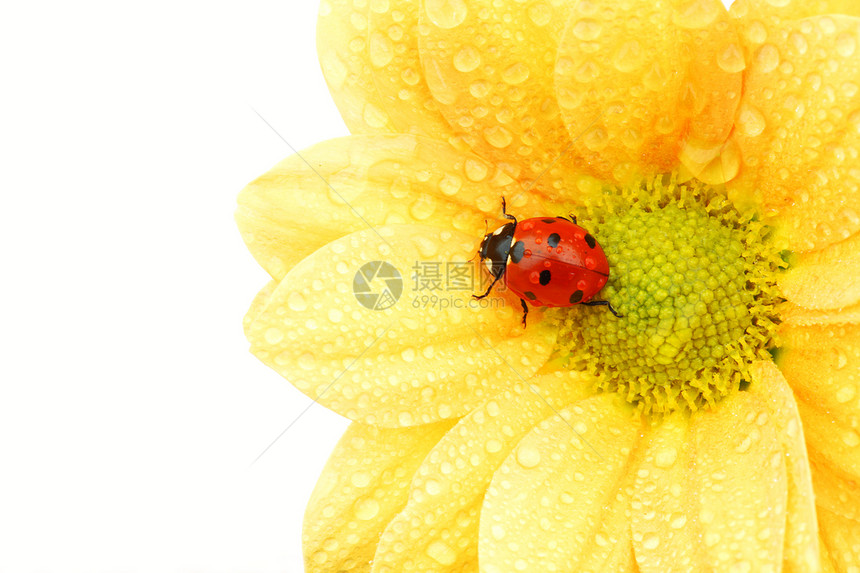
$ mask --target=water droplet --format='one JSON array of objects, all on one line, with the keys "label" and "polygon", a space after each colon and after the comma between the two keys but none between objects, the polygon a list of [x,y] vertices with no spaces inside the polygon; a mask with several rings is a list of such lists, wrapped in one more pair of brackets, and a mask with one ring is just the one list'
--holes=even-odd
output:
[{"label": "water droplet", "polygon": [[753,60],[758,69],[762,73],[769,73],[778,67],[780,60],[779,50],[771,44],[766,44],[761,46],[754,56]]},{"label": "water droplet", "polygon": [[420,221],[426,220],[433,215],[437,206],[437,201],[435,197],[426,193],[421,193],[411,204],[409,210],[410,214],[416,219]]},{"label": "water droplet", "polygon": [[465,172],[467,177],[470,181],[477,182],[483,181],[488,176],[488,168],[486,164],[481,161],[472,159],[467,159],[464,166]]},{"label": "water droplet", "polygon": [[521,444],[517,449],[516,456],[517,462],[524,468],[528,469],[536,467],[541,462],[541,456],[539,450],[527,444]]},{"label": "water droplet", "polygon": [[704,542],[707,547],[711,547],[715,546],[719,542],[721,538],[720,534],[714,532],[710,532],[705,534],[704,538]]},{"label": "water droplet", "polygon": [[386,112],[378,107],[370,103],[365,103],[362,114],[362,118],[367,125],[375,128],[380,129],[388,125],[388,116]]},{"label": "water droplet", "polygon": [[415,69],[411,67],[406,67],[401,73],[401,78],[407,85],[414,86],[418,84],[421,79],[421,75]]},{"label": "water droplet", "polygon": [[600,74],[600,69],[593,61],[585,61],[578,67],[576,69],[574,73],[574,78],[581,83],[588,83],[598,78]]},{"label": "water droplet", "polygon": [[502,149],[510,145],[513,139],[513,136],[509,130],[501,126],[491,126],[493,127],[486,128],[483,133],[485,140],[494,147]]},{"label": "water droplet", "polygon": [[669,468],[676,462],[678,452],[676,448],[672,447],[666,447],[668,448],[663,448],[656,453],[654,460],[655,466],[662,468]]},{"label": "water droplet", "polygon": [[371,0],[370,7],[372,11],[378,14],[384,14],[390,10],[389,0]]},{"label": "water droplet", "polygon": [[329,309],[328,316],[329,320],[333,323],[337,323],[341,321],[343,317],[343,312],[338,309]]},{"label": "water droplet", "polygon": [[382,68],[388,65],[394,57],[394,49],[392,43],[388,37],[379,32],[375,32],[371,35],[369,47],[369,54],[371,62],[376,68]]},{"label": "water droplet", "polygon": [[550,22],[552,17],[552,11],[544,2],[536,2],[529,7],[528,12],[528,16],[536,26],[544,26]]},{"label": "water droplet", "polygon": [[792,32],[788,38],[788,45],[792,48],[796,55],[804,55],[808,50],[808,43],[804,36],[797,32]]},{"label": "water droplet", "polygon": [[687,521],[686,515],[682,513],[676,513],[671,516],[670,521],[670,526],[675,529],[680,529],[684,527]]},{"label": "water droplet", "polygon": [[720,68],[729,73],[736,73],[745,69],[746,63],[741,48],[735,43],[730,43],[717,57],[717,63]]},{"label": "water droplet", "polygon": [[305,370],[313,370],[316,366],[316,362],[314,357],[312,353],[307,352],[300,355],[297,360],[299,367]]},{"label": "water droplet", "polygon": [[433,479],[429,479],[424,483],[424,488],[427,493],[432,496],[438,495],[441,491],[441,485],[437,480]]},{"label": "water droplet", "polygon": [[454,66],[458,71],[466,73],[474,70],[481,64],[481,56],[479,51],[471,45],[466,45],[457,52],[453,59]]},{"label": "water droplet", "polygon": [[856,387],[852,385],[845,385],[836,392],[835,397],[838,403],[846,403],[852,400],[856,395]]},{"label": "water droplet", "polygon": [[491,535],[497,540],[501,540],[505,535],[505,530],[503,526],[496,524],[491,527]]},{"label": "water droplet", "polygon": [[353,486],[359,488],[363,488],[368,486],[371,480],[371,476],[368,472],[360,471],[356,471],[350,475],[350,481]]},{"label": "water droplet", "polygon": [[573,27],[573,33],[580,41],[591,41],[599,37],[602,30],[602,25],[597,21],[589,18],[585,18],[578,21]]},{"label": "water droplet", "polygon": [[856,432],[852,430],[848,430],[843,434],[842,438],[844,443],[848,446],[853,448],[860,444],[860,435]]},{"label": "water droplet", "polygon": [[436,59],[428,55],[423,61],[424,65],[424,77],[427,85],[435,99],[444,105],[450,105],[456,102],[459,96],[459,93],[457,88],[448,84],[445,73],[439,63]]},{"label": "water droplet", "polygon": [[673,12],[673,22],[680,27],[691,29],[703,28],[713,23],[717,18],[722,7],[721,3],[708,0],[691,0],[680,6]]},{"label": "water droplet", "polygon": [[494,439],[489,439],[485,444],[485,448],[488,453],[496,453],[502,450],[503,445],[501,441]]},{"label": "water droplet", "polygon": [[425,0],[424,4],[425,12],[431,22],[438,27],[445,29],[450,29],[459,25],[464,21],[468,14],[468,9],[464,0]]},{"label": "water droplet", "polygon": [[401,357],[404,361],[408,362],[412,362],[415,360],[416,354],[414,347],[408,347],[401,352]]},{"label": "water droplet", "polygon": [[659,538],[656,534],[650,533],[645,535],[643,539],[642,544],[645,549],[652,550],[657,548],[659,544]]},{"label": "water droplet", "polygon": [[267,329],[264,336],[267,343],[273,345],[279,343],[284,337],[283,332],[279,329],[275,327],[270,327],[272,328]]},{"label": "water droplet", "polygon": [[505,69],[501,74],[503,81],[514,86],[525,81],[530,76],[530,69],[524,62],[517,62]]},{"label": "water droplet", "polygon": [[457,557],[457,553],[448,545],[438,540],[432,542],[428,547],[426,551],[428,556],[442,565],[447,566],[453,565],[456,561]]},{"label": "water droplet", "polygon": [[413,425],[414,419],[411,413],[407,412],[400,412],[398,415],[398,421],[401,426],[405,427]]},{"label": "water droplet", "polygon": [[642,65],[643,61],[643,53],[639,42],[635,40],[631,40],[621,45],[613,58],[613,64],[617,70],[627,73],[634,71]]},{"label": "water droplet", "polygon": [[756,20],[756,21],[751,22],[747,28],[746,33],[748,39],[751,44],[763,44],[767,39],[767,29],[761,21]]},{"label": "water droplet", "polygon": [[290,309],[294,311],[299,312],[304,311],[307,307],[307,302],[305,298],[299,291],[294,291],[289,294],[287,301],[287,304]]},{"label": "water droplet", "polygon": [[364,521],[372,519],[378,514],[380,507],[378,502],[374,499],[370,498],[366,498],[357,502],[354,507],[354,513],[357,519]]},{"label": "water droplet", "polygon": [[837,53],[846,58],[851,56],[855,53],[856,47],[856,41],[853,35],[846,33],[841,33],[836,40],[836,47]]},{"label": "water droplet", "polygon": [[747,104],[743,104],[739,112],[737,123],[739,130],[746,135],[750,137],[754,137],[760,135],[764,130],[766,126],[766,121],[764,115],[757,109]]}]

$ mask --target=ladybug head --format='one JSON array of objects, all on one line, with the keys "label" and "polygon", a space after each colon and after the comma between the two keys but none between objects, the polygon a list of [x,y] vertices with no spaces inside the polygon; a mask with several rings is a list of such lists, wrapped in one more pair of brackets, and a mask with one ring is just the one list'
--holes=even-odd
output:
[{"label": "ladybug head", "polygon": [[507,261],[512,244],[516,223],[512,222],[503,225],[491,233],[486,234],[481,243],[478,253],[482,261],[484,261],[491,274],[498,279],[504,272]]}]

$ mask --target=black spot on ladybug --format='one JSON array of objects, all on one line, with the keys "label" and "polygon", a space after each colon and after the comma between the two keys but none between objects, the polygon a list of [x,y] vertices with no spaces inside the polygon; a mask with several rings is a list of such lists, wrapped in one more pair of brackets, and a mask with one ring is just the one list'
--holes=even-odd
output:
[{"label": "black spot on ladybug", "polygon": [[544,223],[551,224],[556,222],[556,220],[554,219],[542,219],[543,224]]},{"label": "black spot on ladybug", "polygon": [[515,264],[519,263],[523,256],[525,249],[525,244],[521,241],[517,241],[511,249],[510,254],[511,261]]},{"label": "black spot on ladybug", "polygon": [[577,290],[570,296],[569,300],[570,304],[575,304],[579,303],[582,299],[584,294],[582,290]]},{"label": "black spot on ladybug", "polygon": [[584,238],[589,247],[589,248],[594,249],[597,243],[593,236],[589,234],[586,234]]},{"label": "black spot on ladybug", "polygon": [[552,233],[547,239],[547,245],[553,248],[557,247],[560,241],[560,235],[556,233]]},{"label": "black spot on ladybug", "polygon": [[537,297],[536,296],[533,292],[529,291],[527,291],[523,293],[529,300],[536,300]]},{"label": "black spot on ladybug", "polygon": [[551,272],[548,270],[543,270],[542,272],[541,270],[539,277],[539,281],[541,285],[545,286],[550,282],[551,278]]}]

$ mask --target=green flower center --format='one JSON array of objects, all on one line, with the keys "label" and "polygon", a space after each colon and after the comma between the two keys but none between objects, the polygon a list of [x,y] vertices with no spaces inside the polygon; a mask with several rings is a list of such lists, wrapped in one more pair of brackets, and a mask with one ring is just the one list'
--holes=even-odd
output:
[{"label": "green flower center", "polygon": [[604,249],[610,264],[610,280],[596,298],[607,299],[624,316],[618,320],[602,308],[574,307],[561,320],[560,346],[567,354],[571,367],[588,369],[596,374],[600,389],[618,392],[644,413],[664,413],[683,408],[694,410],[710,405],[749,382],[748,368],[756,359],[769,358],[775,327],[774,305],[780,300],[774,281],[782,260],[766,243],[768,229],[749,215],[742,215],[717,190],[698,184],[681,185],[658,179],[643,185],[603,195],[599,205],[587,206],[588,217],[580,217],[581,224],[590,230]]}]

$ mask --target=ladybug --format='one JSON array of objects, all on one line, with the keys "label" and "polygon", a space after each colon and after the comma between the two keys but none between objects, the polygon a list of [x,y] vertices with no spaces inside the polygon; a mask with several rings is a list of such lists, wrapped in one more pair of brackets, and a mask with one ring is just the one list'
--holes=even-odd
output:
[{"label": "ladybug", "polygon": [[528,311],[527,301],[534,306],[565,307],[581,304],[588,306],[605,306],[616,317],[623,317],[605,300],[591,300],[605,285],[609,276],[609,266],[604,251],[589,232],[576,224],[576,217],[539,217],[519,221],[506,211],[504,196],[502,202],[502,214],[510,221],[484,237],[477,254],[491,272],[493,280],[486,292],[472,297],[480,300],[489,295],[493,287],[502,277],[506,277],[507,286],[520,297],[523,310],[522,322],[525,327]]}]

